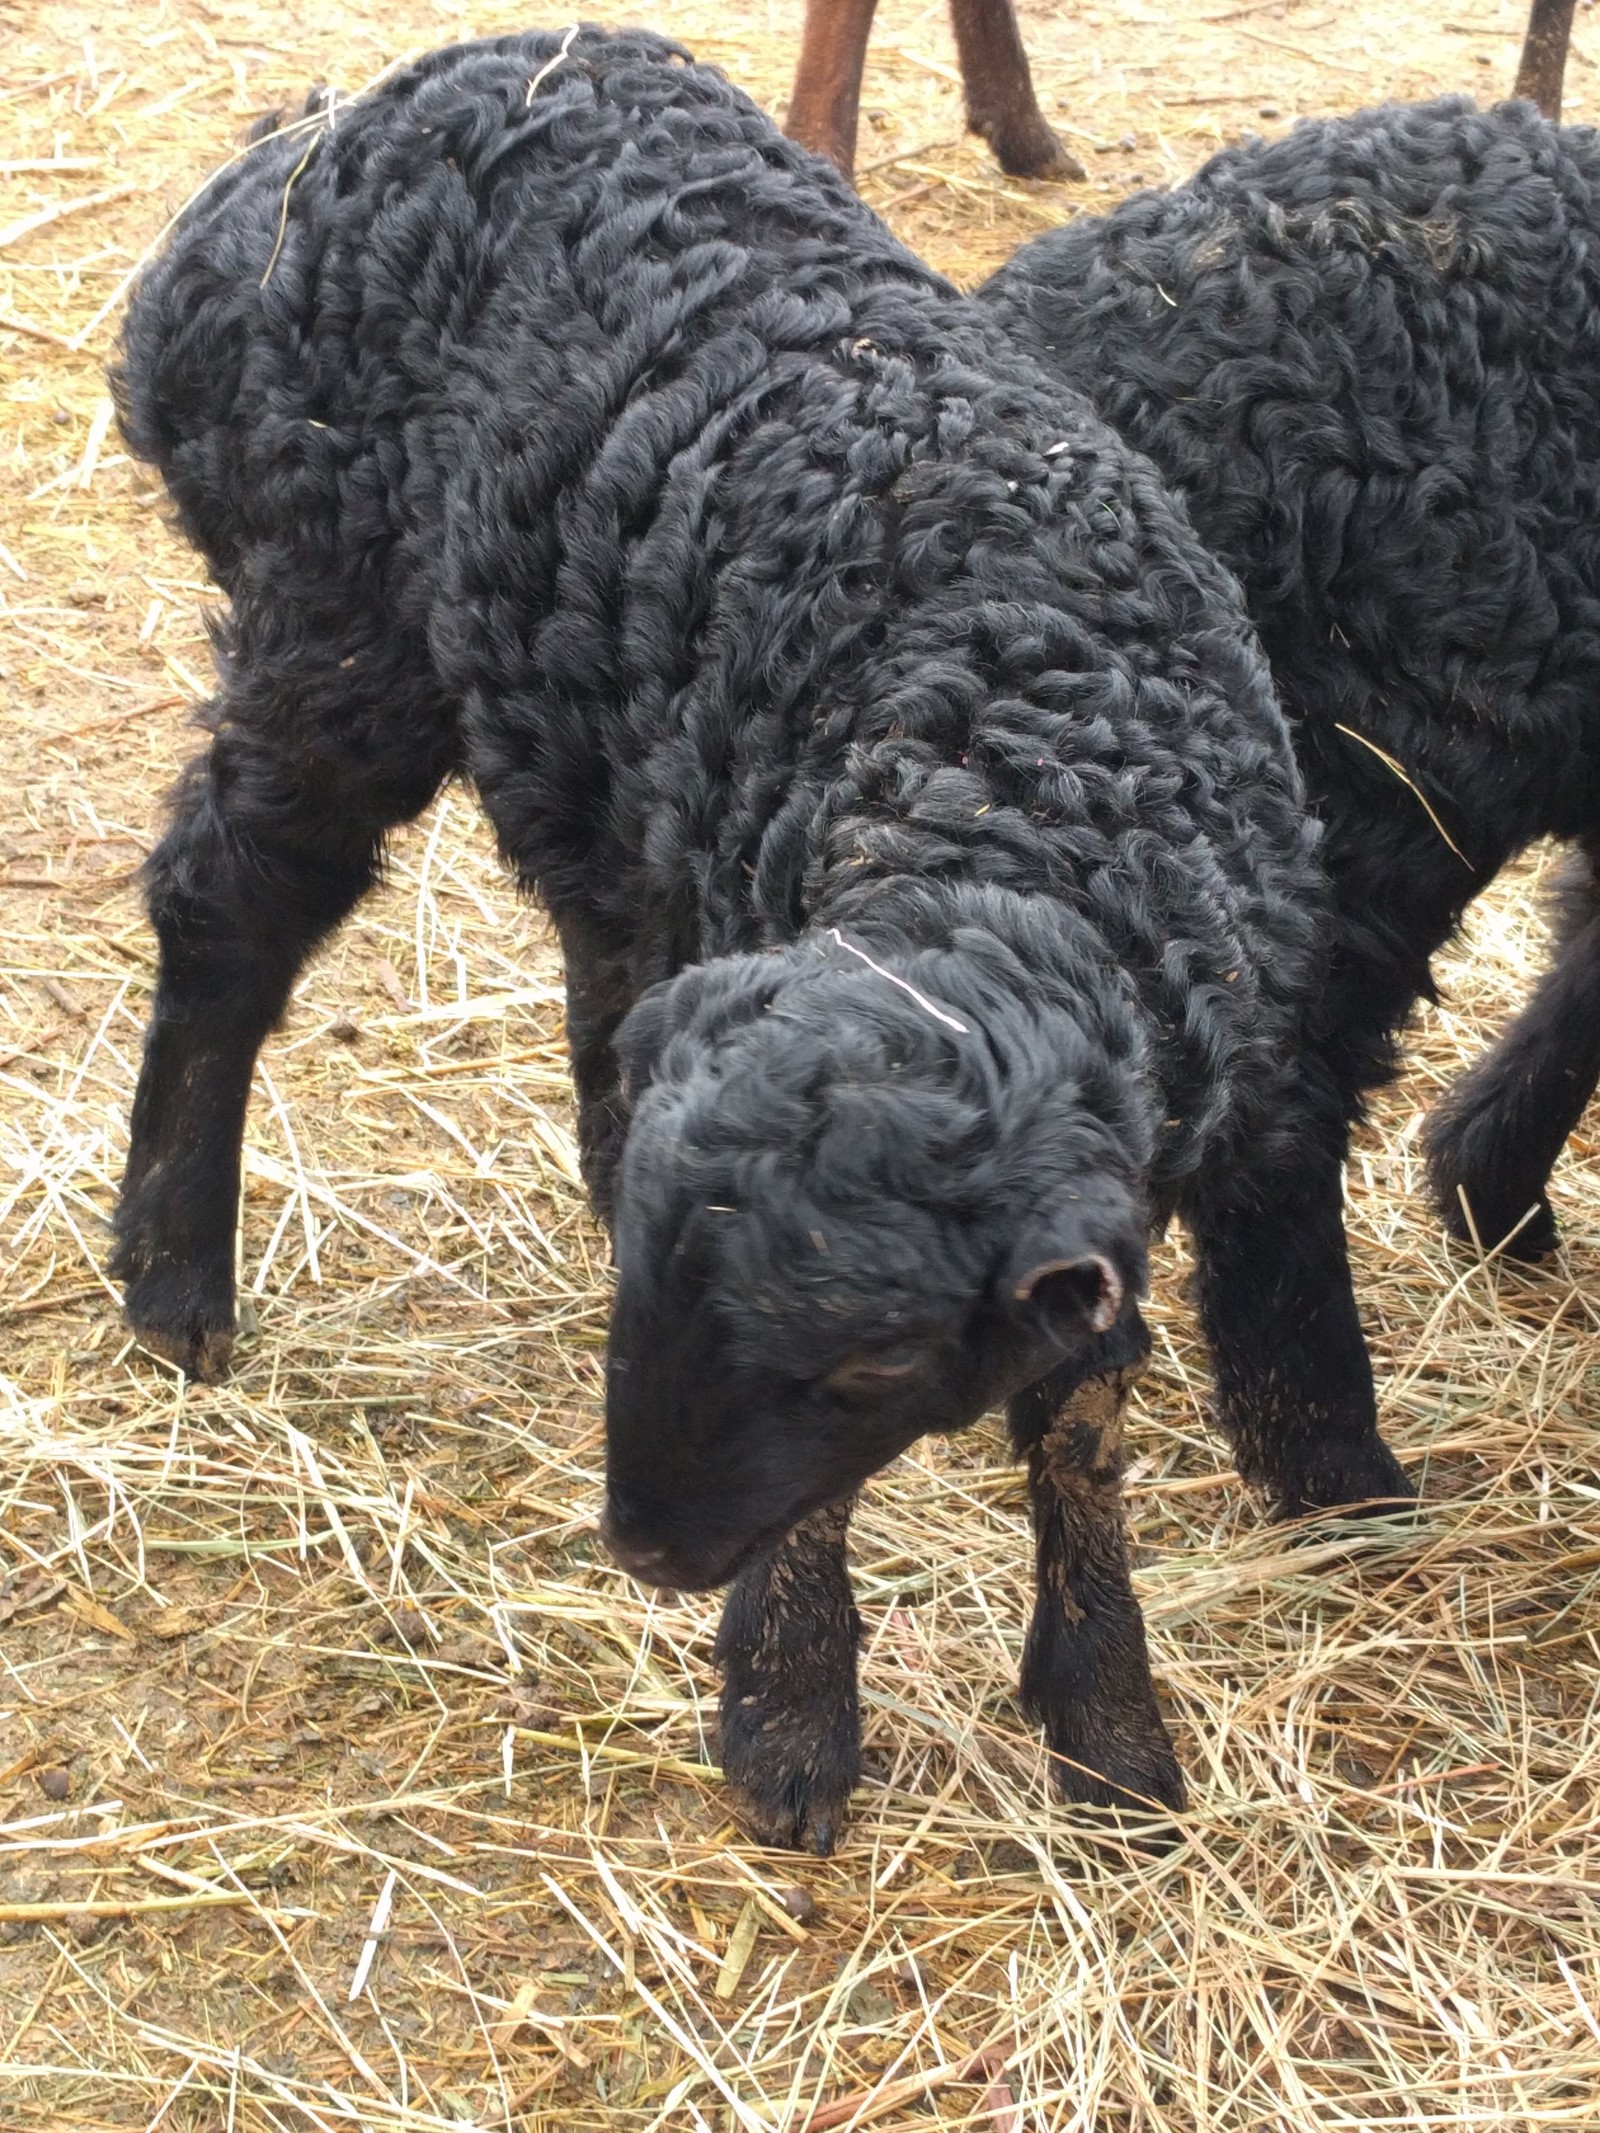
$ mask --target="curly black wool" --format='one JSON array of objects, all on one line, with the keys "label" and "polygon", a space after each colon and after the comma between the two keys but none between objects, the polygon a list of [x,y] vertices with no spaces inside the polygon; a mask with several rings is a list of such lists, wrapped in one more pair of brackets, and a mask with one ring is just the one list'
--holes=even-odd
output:
[{"label": "curly black wool", "polygon": [[1226,150],[1170,194],[1146,194],[1029,243],[979,293],[1017,343],[1078,389],[1168,476],[1209,546],[1237,573],[1272,663],[1314,806],[1326,822],[1337,917],[1330,1004],[1348,1083],[1368,1087],[1392,1068],[1394,1037],[1467,903],[1521,847],[1542,834],[1581,841],[1587,854],[1559,965],[1506,1043],[1454,1093],[1431,1127],[1434,1190],[1449,1220],[1494,1242],[1538,1208],[1516,1245],[1534,1253],[1554,1242],[1544,1178],[1600,1075],[1600,933],[1593,924],[1594,860],[1600,856],[1600,135],[1547,122],[1527,103],[1482,110],[1453,98],[1298,125],[1284,140]]},{"label": "curly black wool", "polygon": [[[191,770],[149,878],[163,962],[117,1229],[131,1318],[150,1341],[201,1373],[222,1367],[233,1335],[232,1243],[240,1132],[253,1055],[306,955],[373,881],[385,835],[457,771],[476,783],[507,858],[561,931],[586,1175],[614,1230],[618,1280],[608,1381],[609,1533],[624,1561],[662,1582],[718,1583],[930,1428],[954,1428],[1045,1377],[1059,1389],[1139,1355],[1147,1229],[1178,1207],[1195,1228],[1223,1413],[1246,1467],[1288,1509],[1400,1487],[1379,1440],[1339,1229],[1340,1097],[1306,1027],[1323,978],[1325,889],[1284,724],[1234,583],[1199,544],[1150,467],[894,240],[828,168],[784,141],[746,98],[654,36],[515,35],[442,53],[253,147],[201,194],[139,286],[125,328],[118,401],[132,448],[155,463],[230,601],[211,749]],[[841,1624],[842,1519],[806,1574]]]}]

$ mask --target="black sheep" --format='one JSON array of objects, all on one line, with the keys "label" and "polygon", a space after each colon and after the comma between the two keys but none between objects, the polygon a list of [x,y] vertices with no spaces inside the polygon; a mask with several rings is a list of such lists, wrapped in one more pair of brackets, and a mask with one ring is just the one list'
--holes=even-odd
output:
[{"label": "black sheep", "polygon": [[117,1228],[130,1319],[147,1343],[202,1376],[227,1362],[240,1137],[253,1059],[306,956],[373,882],[385,837],[456,771],[475,782],[509,861],[560,930],[586,1178],[613,1229],[618,1276],[608,1370],[608,1537],[622,1564],[663,1585],[732,1584],[722,1631],[725,1765],[764,1831],[827,1848],[858,1767],[854,1633],[843,1549],[851,1493],[926,1430],[958,1430],[1002,1400],[1031,1467],[1041,1577],[1023,1681],[1074,1798],[1177,1804],[1183,1787],[1151,1690],[1116,1503],[1121,1394],[1149,1349],[1139,1312],[1148,1228],[1178,1210],[1194,1229],[1223,1412],[1242,1464],[1289,1513],[1404,1492],[1378,1435],[1339,1221],[1339,1095],[1307,1029],[1323,968],[1325,890],[1283,722],[1238,596],[1143,462],[890,237],[832,170],[782,139],[749,100],[657,38],[527,34],[431,55],[358,104],[327,106],[250,151],[197,198],[133,299],[118,388],[129,443],[156,465],[230,601],[211,748],[190,770],[148,880],[162,964]]},{"label": "black sheep", "polygon": [[1433,1192],[1452,1230],[1535,1257],[1556,1241],[1545,1187],[1550,1167],[1600,1077],[1600,136],[1551,124],[1524,102],[1484,111],[1457,97],[1299,125],[1283,140],[1225,151],[1170,194],[1147,194],[1029,243],[979,292],[1019,345],[1078,388],[1181,492],[1198,532],[1238,576],[1272,664],[1313,804],[1324,819],[1336,914],[1330,1001],[1343,1082],[1354,1093],[1390,1072],[1395,1038],[1467,904],[1514,854],[1541,834],[1578,841],[1585,854],[1565,903],[1558,961],[1512,1032],[1442,1103],[1427,1131]]}]

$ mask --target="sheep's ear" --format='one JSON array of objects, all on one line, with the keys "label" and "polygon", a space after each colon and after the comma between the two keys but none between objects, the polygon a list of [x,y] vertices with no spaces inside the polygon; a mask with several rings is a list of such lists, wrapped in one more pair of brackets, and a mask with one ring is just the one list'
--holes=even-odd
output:
[{"label": "sheep's ear", "polygon": [[726,984],[730,963],[692,966],[650,987],[632,1007],[613,1040],[621,1071],[624,1094],[632,1102],[656,1078],[662,1055],[672,1038],[689,1025]]},{"label": "sheep's ear", "polygon": [[1086,1339],[1109,1331],[1121,1314],[1130,1284],[1106,1251],[1090,1251],[1049,1256],[1026,1252],[1016,1256],[1006,1277],[1005,1305],[1057,1346],[1067,1350],[1080,1346]]},{"label": "sheep's ear", "polygon": [[704,1034],[714,1035],[720,1025],[750,1016],[769,1002],[779,982],[782,966],[778,957],[761,954],[726,958],[690,967],[648,989],[628,1013],[613,1041],[627,1098],[634,1101],[657,1075],[663,1053],[673,1037],[693,1024]]}]

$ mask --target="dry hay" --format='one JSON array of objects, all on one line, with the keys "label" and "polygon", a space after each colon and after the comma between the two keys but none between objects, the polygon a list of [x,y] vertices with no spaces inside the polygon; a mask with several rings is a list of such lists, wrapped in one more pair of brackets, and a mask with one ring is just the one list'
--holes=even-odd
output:
[{"label": "dry hay", "polygon": [[[715,1601],[652,1605],[595,1548],[604,1253],[575,1188],[554,952],[536,916],[515,906],[462,793],[397,842],[392,880],[314,970],[264,1064],[250,1134],[242,1264],[258,1325],[226,1387],[190,1390],[127,1344],[99,1269],[152,963],[130,879],[205,680],[199,582],[104,423],[105,322],[133,260],[251,114],[320,75],[347,87],[467,24],[459,7],[352,6],[308,34],[286,9],[193,0],[101,16],[59,5],[16,14],[0,96],[0,358],[6,422],[0,659],[12,760],[0,832],[3,1407],[0,1411],[0,2120],[6,2128],[895,2127],[1167,2129],[1587,2126],[1600,2122],[1596,1645],[1600,1481],[1591,1444],[1600,1170],[1581,1135],[1557,1177],[1567,1252],[1535,1278],[1449,1253],[1414,1196],[1419,1109],[1516,1000],[1541,952],[1530,869],[1492,895],[1350,1177],[1354,1254],[1391,1437],[1427,1489],[1420,1532],[1373,1537],[1354,1561],[1272,1530],[1218,1461],[1175,1251],[1162,1263],[1130,1499],[1156,1662],[1197,1800],[1178,1851],[1133,1859],[1048,1802],[1042,1754],[1012,1703],[1030,1563],[1023,1490],[995,1432],[920,1448],[874,1486],[856,1531],[870,1775],[841,1856],[823,1864],[755,1851],[731,1828],[708,1756]],[[937,10],[887,6],[869,73],[863,185],[916,245],[967,279],[1078,200],[1180,172],[1259,113],[1347,107],[1380,92],[1509,82],[1520,12],[1499,0],[1423,34],[1400,7],[1100,5],[1028,20],[1041,81],[1097,170],[1089,188],[1020,186],[957,135],[949,41]],[[783,94],[797,24],[792,4],[765,16],[688,6],[662,18],[772,102]],[[1596,77],[1579,54],[1571,115],[1592,113]]]}]

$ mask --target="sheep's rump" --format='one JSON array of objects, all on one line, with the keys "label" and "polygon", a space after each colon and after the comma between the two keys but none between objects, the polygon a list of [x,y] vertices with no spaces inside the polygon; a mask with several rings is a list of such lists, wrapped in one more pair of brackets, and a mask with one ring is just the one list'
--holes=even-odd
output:
[{"label": "sheep's rump", "polygon": [[781,139],[750,101],[655,37],[521,35],[433,54],[358,103],[321,110],[249,150],[201,193],[134,295],[118,392],[131,446],[156,463],[234,608],[219,716],[280,719],[312,758],[336,724],[384,771],[430,747],[474,776],[508,856],[556,911],[612,934],[638,988],[693,960],[775,942],[836,919],[870,927],[875,885],[890,877],[978,881],[1062,899],[1115,983],[1136,991],[1151,1026],[1170,1127],[1162,1177],[1171,1189],[1221,1148],[1265,1132],[1299,1055],[1321,949],[1321,878],[1281,715],[1234,583],[1198,544],[1151,468],[894,240],[827,167]]},{"label": "sheep's rump", "polygon": [[1351,794],[1348,838],[1370,837],[1389,770],[1336,729],[1342,723],[1401,760],[1483,881],[1534,834],[1592,831],[1600,798],[1600,140],[1591,129],[1553,126],[1525,103],[1483,111],[1454,98],[1299,125],[1284,139],[1223,151],[1172,193],[1143,195],[1029,243],[983,289],[982,299],[1053,373],[1088,390],[1105,419],[1153,458],[1185,499],[1202,538],[1241,578],[1318,796]]}]

